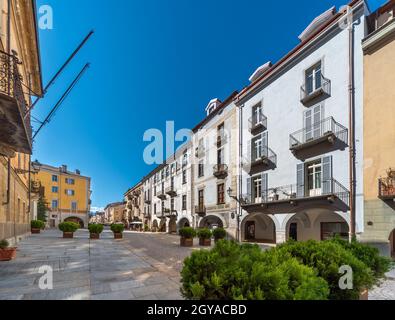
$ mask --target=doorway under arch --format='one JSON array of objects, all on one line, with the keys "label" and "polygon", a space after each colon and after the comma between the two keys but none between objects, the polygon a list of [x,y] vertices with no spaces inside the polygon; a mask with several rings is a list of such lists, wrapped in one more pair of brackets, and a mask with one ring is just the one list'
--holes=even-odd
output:
[{"label": "doorway under arch", "polygon": [[178,223],[178,229],[184,228],[185,227],[189,227],[191,226],[190,221],[186,218],[182,218]]},{"label": "doorway under arch", "polygon": [[244,219],[241,224],[241,234],[243,242],[250,242],[261,243],[276,244],[276,227],[274,221],[270,217],[265,214],[251,214]]},{"label": "doorway under arch", "polygon": [[224,228],[224,224],[222,220],[219,217],[211,215],[209,216],[207,216],[202,219],[199,224],[199,228],[207,228],[211,229],[216,228]]},{"label": "doorway under arch", "polygon": [[73,222],[79,224],[82,229],[84,228],[84,222],[81,218],[75,217],[69,217],[64,220],[66,222]]},{"label": "doorway under arch", "polygon": [[158,221],[155,219],[152,224],[152,230],[155,232],[157,232],[159,229]]},{"label": "doorway under arch", "polygon": [[177,233],[177,219],[176,217],[172,217],[171,219],[170,217],[169,224],[169,232],[170,234],[174,234]]},{"label": "doorway under arch", "polygon": [[391,232],[389,240],[390,242],[390,246],[391,254],[392,258],[395,258],[395,229]]}]

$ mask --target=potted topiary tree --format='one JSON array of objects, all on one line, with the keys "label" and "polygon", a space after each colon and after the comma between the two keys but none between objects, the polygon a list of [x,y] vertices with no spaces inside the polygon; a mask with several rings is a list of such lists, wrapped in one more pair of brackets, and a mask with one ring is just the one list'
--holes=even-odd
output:
[{"label": "potted topiary tree", "polygon": [[197,233],[199,240],[199,244],[200,246],[204,246],[208,247],[211,246],[211,240],[212,234],[211,230],[207,228],[202,228],[204,229],[200,229]]},{"label": "potted topiary tree", "polygon": [[193,245],[193,238],[197,237],[196,236],[196,232],[193,228],[189,227],[184,227],[179,230],[180,240],[180,246],[185,247],[192,247]]},{"label": "potted topiary tree", "polygon": [[38,220],[34,220],[32,221],[31,222],[31,233],[34,234],[40,234],[41,230],[44,230],[45,226],[45,223],[42,221]]},{"label": "potted topiary tree", "polygon": [[15,247],[11,248],[10,249],[9,244],[7,240],[4,240],[0,241],[0,261],[8,261],[12,260],[16,258],[16,249]]},{"label": "potted topiary tree", "polygon": [[90,233],[90,239],[100,239],[100,235],[103,231],[104,227],[102,224],[90,224],[88,227],[88,229]]},{"label": "potted topiary tree", "polygon": [[226,233],[225,229],[221,228],[217,228],[213,230],[213,235],[216,243],[217,242],[220,240],[226,239],[225,238],[227,233]]},{"label": "potted topiary tree", "polygon": [[64,222],[59,224],[59,228],[62,232],[63,230],[63,238],[67,239],[71,239],[74,237],[74,233],[80,228],[79,224],[72,222]]},{"label": "potted topiary tree", "polygon": [[124,225],[122,224],[112,224],[111,226],[111,230],[114,234],[114,239],[122,239],[123,237]]}]

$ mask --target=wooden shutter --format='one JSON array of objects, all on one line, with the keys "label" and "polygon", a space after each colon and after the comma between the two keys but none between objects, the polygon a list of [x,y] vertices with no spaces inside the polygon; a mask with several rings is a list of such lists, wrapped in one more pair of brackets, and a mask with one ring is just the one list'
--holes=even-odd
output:
[{"label": "wooden shutter", "polygon": [[251,203],[253,198],[253,191],[252,187],[251,178],[247,178],[247,191],[246,193],[247,199],[246,199],[248,203]]},{"label": "wooden shutter", "polygon": [[262,196],[262,201],[266,202],[267,201],[268,193],[268,174],[266,173],[262,173],[261,177],[262,185],[261,194],[262,192],[261,198]]},{"label": "wooden shutter", "polygon": [[303,164],[298,164],[297,167],[297,197],[300,198],[305,196],[305,165]]},{"label": "wooden shutter", "polygon": [[333,191],[333,177],[332,160],[332,156],[327,156],[329,157],[323,157],[322,160],[322,188],[323,194],[331,194]]}]

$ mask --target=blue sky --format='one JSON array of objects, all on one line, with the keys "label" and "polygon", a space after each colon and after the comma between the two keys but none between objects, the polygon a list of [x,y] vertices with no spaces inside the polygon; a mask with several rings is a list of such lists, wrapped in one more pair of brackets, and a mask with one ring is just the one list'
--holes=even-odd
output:
[{"label": "blue sky", "polygon": [[[210,99],[217,97],[224,100],[235,90],[239,90],[248,84],[248,78],[257,67],[270,60],[274,62],[299,43],[297,37],[314,17],[334,5],[338,8],[347,2],[337,0],[261,1],[211,0],[189,1],[173,0],[119,0],[115,1],[79,0],[38,0],[37,6],[50,5],[54,12],[54,30],[40,30],[43,77],[45,84],[90,30],[95,29],[94,36],[35,109],[33,116],[43,119],[66,88],[86,62],[91,62],[91,68],[71,94],[50,124],[45,127],[35,141],[33,159],[56,166],[67,164],[71,170],[80,169],[84,175],[92,176],[93,206],[102,207],[111,202],[121,200],[124,192],[136,183],[153,168],[146,165],[142,158],[144,148],[143,135],[147,129],[158,128],[164,132],[166,121],[175,121],[176,129],[191,128],[204,118],[204,109]],[[370,0],[369,5],[372,11],[387,0]]]}]

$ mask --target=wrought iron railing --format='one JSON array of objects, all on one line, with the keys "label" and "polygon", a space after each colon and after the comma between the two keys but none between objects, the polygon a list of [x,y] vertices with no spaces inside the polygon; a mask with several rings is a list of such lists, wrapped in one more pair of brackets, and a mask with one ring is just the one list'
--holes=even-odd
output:
[{"label": "wrought iron railing", "polygon": [[301,101],[303,101],[307,99],[311,96],[312,96],[318,92],[322,92],[328,95],[332,94],[331,93],[331,82],[330,80],[326,78],[321,74],[321,77],[320,86],[314,89],[313,91],[313,88],[308,88],[306,82],[305,84],[301,86]]},{"label": "wrought iron railing", "polygon": [[195,213],[200,215],[205,214],[206,214],[206,209],[205,205],[199,205],[195,206]]},{"label": "wrought iron railing", "polygon": [[260,150],[254,149],[256,148],[251,148],[248,150],[248,154],[245,165],[245,169],[247,169],[246,166],[250,168],[254,166],[263,162],[267,162],[267,164],[270,164],[277,165],[277,156],[275,152],[267,146],[263,146]]},{"label": "wrought iron railing", "polygon": [[272,188],[270,188],[267,190],[263,190],[260,196],[257,196],[250,192],[244,195],[243,196],[243,201],[245,205],[261,204],[270,203],[281,201],[293,200],[311,198],[323,196],[334,196],[340,199],[344,203],[348,206],[349,204],[349,191],[340,183],[334,179],[330,179],[323,181],[321,189],[317,190],[306,191],[304,185],[296,186],[298,185],[289,185]]},{"label": "wrought iron railing", "polygon": [[379,196],[380,198],[395,199],[395,178],[387,177],[388,178],[383,178],[379,179]]},{"label": "wrought iron railing", "polygon": [[[7,53],[0,50],[0,93],[4,94],[13,98],[17,101],[18,108],[22,118],[24,118],[28,108],[25,98],[23,90],[22,81],[22,77],[19,72],[18,67],[21,63],[15,55],[10,55]],[[26,117],[26,119],[24,120],[29,140],[31,140],[32,136],[32,130],[30,121],[30,117]]]},{"label": "wrought iron railing", "polygon": [[224,132],[220,132],[222,133],[218,133],[218,134],[215,141],[215,146],[222,146],[227,143],[228,139],[228,137],[226,133]]},{"label": "wrought iron railing", "polygon": [[292,149],[321,138],[327,135],[332,134],[339,140],[346,144],[348,143],[348,129],[342,125],[335,121],[333,117],[329,117],[321,121],[306,127],[290,135],[290,148]]},{"label": "wrought iron railing", "polygon": [[259,127],[267,128],[267,117],[261,112],[257,113],[257,114],[255,113],[249,120],[249,130],[252,131],[253,131]]},{"label": "wrought iron railing", "polygon": [[177,194],[174,184],[171,184],[170,186],[165,189],[166,193],[167,194],[172,195]]},{"label": "wrought iron railing", "polygon": [[213,174],[214,176],[223,175],[228,173],[228,165],[224,164],[218,164],[213,167]]}]

